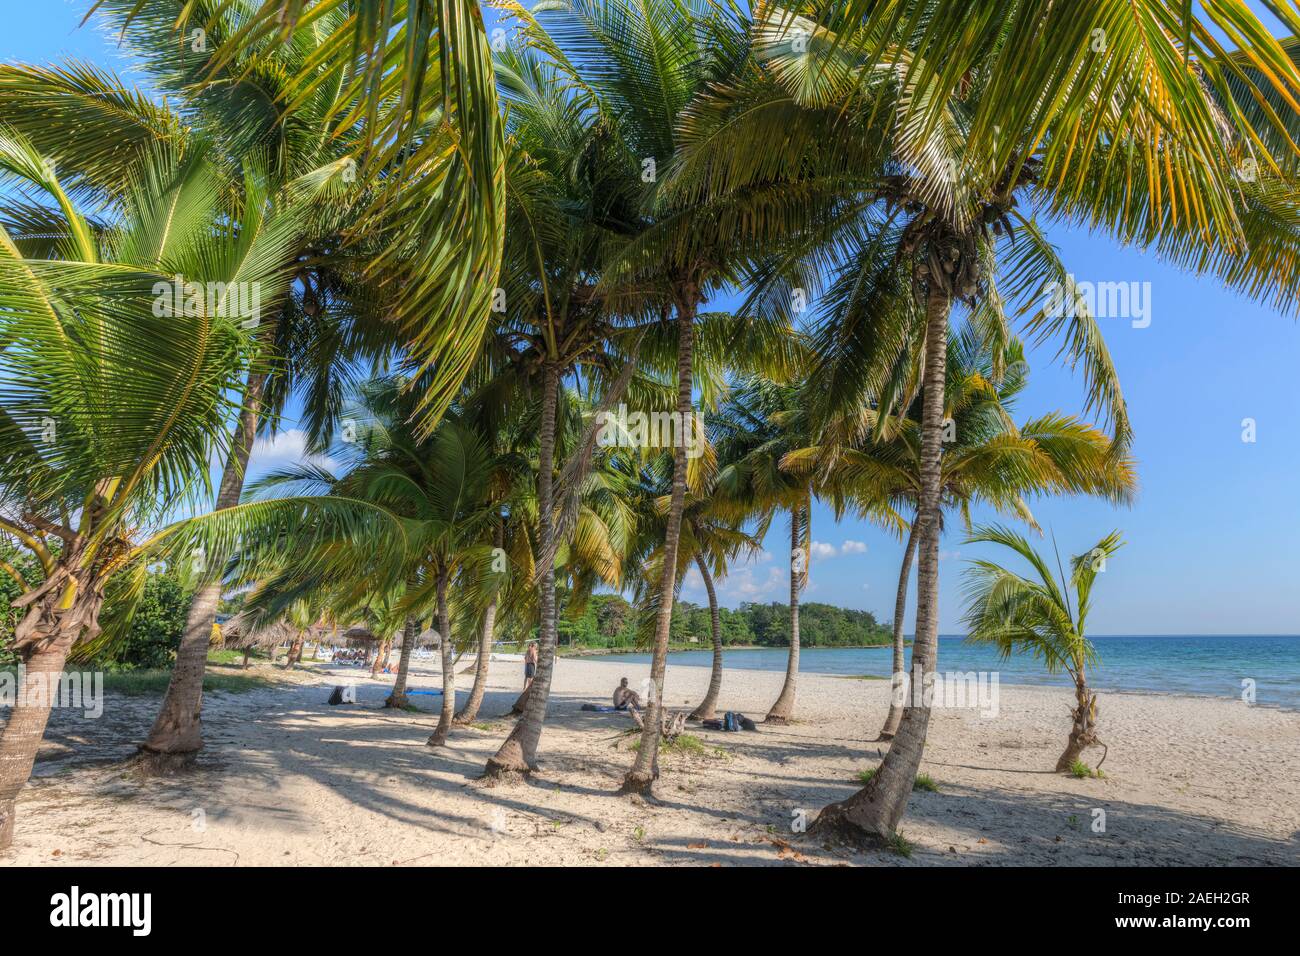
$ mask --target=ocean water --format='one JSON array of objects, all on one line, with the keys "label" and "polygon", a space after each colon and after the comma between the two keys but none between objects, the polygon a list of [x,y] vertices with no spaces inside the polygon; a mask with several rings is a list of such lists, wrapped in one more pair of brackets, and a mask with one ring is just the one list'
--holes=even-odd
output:
[{"label": "ocean water", "polygon": [[[1254,680],[1256,703],[1300,710],[1300,636],[1100,636],[1092,639],[1102,662],[1090,674],[1090,684],[1098,690],[1187,694],[1223,697],[1241,697],[1244,680]],[[970,643],[959,635],[940,636],[938,671],[997,671],[1001,683],[1036,685],[1068,685],[1068,677],[1048,675],[1039,660],[1019,655],[1003,661],[989,646]],[[800,672],[889,677],[893,652],[888,647],[870,648],[803,648],[800,660]],[[786,648],[723,651],[727,668],[784,671],[787,657]],[[710,667],[712,659],[711,650],[671,652],[667,661],[676,665]],[[649,654],[621,654],[595,660],[649,662]]]}]

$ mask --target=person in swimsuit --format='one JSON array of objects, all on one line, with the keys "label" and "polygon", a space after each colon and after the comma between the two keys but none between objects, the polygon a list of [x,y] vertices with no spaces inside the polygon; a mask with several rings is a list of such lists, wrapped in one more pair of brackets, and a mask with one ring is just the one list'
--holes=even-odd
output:
[{"label": "person in swimsuit", "polygon": [[529,641],[524,658],[525,674],[525,691],[529,688],[535,676],[538,659],[538,653],[536,641]]}]

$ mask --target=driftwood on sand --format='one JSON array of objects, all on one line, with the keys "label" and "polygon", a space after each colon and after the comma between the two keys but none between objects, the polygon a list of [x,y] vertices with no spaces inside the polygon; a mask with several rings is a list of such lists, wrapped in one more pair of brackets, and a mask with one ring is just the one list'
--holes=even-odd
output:
[{"label": "driftwood on sand", "polygon": [[[679,711],[671,712],[666,709],[660,709],[660,732],[663,740],[672,741],[683,732],[688,714],[686,711]],[[627,711],[639,728],[644,729],[645,723],[641,711],[633,705],[629,704]]]}]

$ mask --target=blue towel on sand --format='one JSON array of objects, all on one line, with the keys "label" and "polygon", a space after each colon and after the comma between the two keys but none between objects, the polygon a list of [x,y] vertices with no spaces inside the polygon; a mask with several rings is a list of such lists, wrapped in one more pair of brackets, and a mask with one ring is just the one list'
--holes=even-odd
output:
[{"label": "blue towel on sand", "polygon": [[584,704],[581,708],[583,711],[605,713],[623,712],[627,708],[616,708],[612,706],[602,706],[590,704]]}]

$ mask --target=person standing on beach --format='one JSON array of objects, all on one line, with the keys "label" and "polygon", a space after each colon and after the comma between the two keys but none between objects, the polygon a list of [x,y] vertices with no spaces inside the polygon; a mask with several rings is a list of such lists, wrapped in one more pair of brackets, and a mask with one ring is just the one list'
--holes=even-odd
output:
[{"label": "person standing on beach", "polygon": [[524,659],[525,667],[525,683],[524,690],[527,691],[531,684],[535,675],[538,658],[538,651],[536,641],[529,641]]}]

